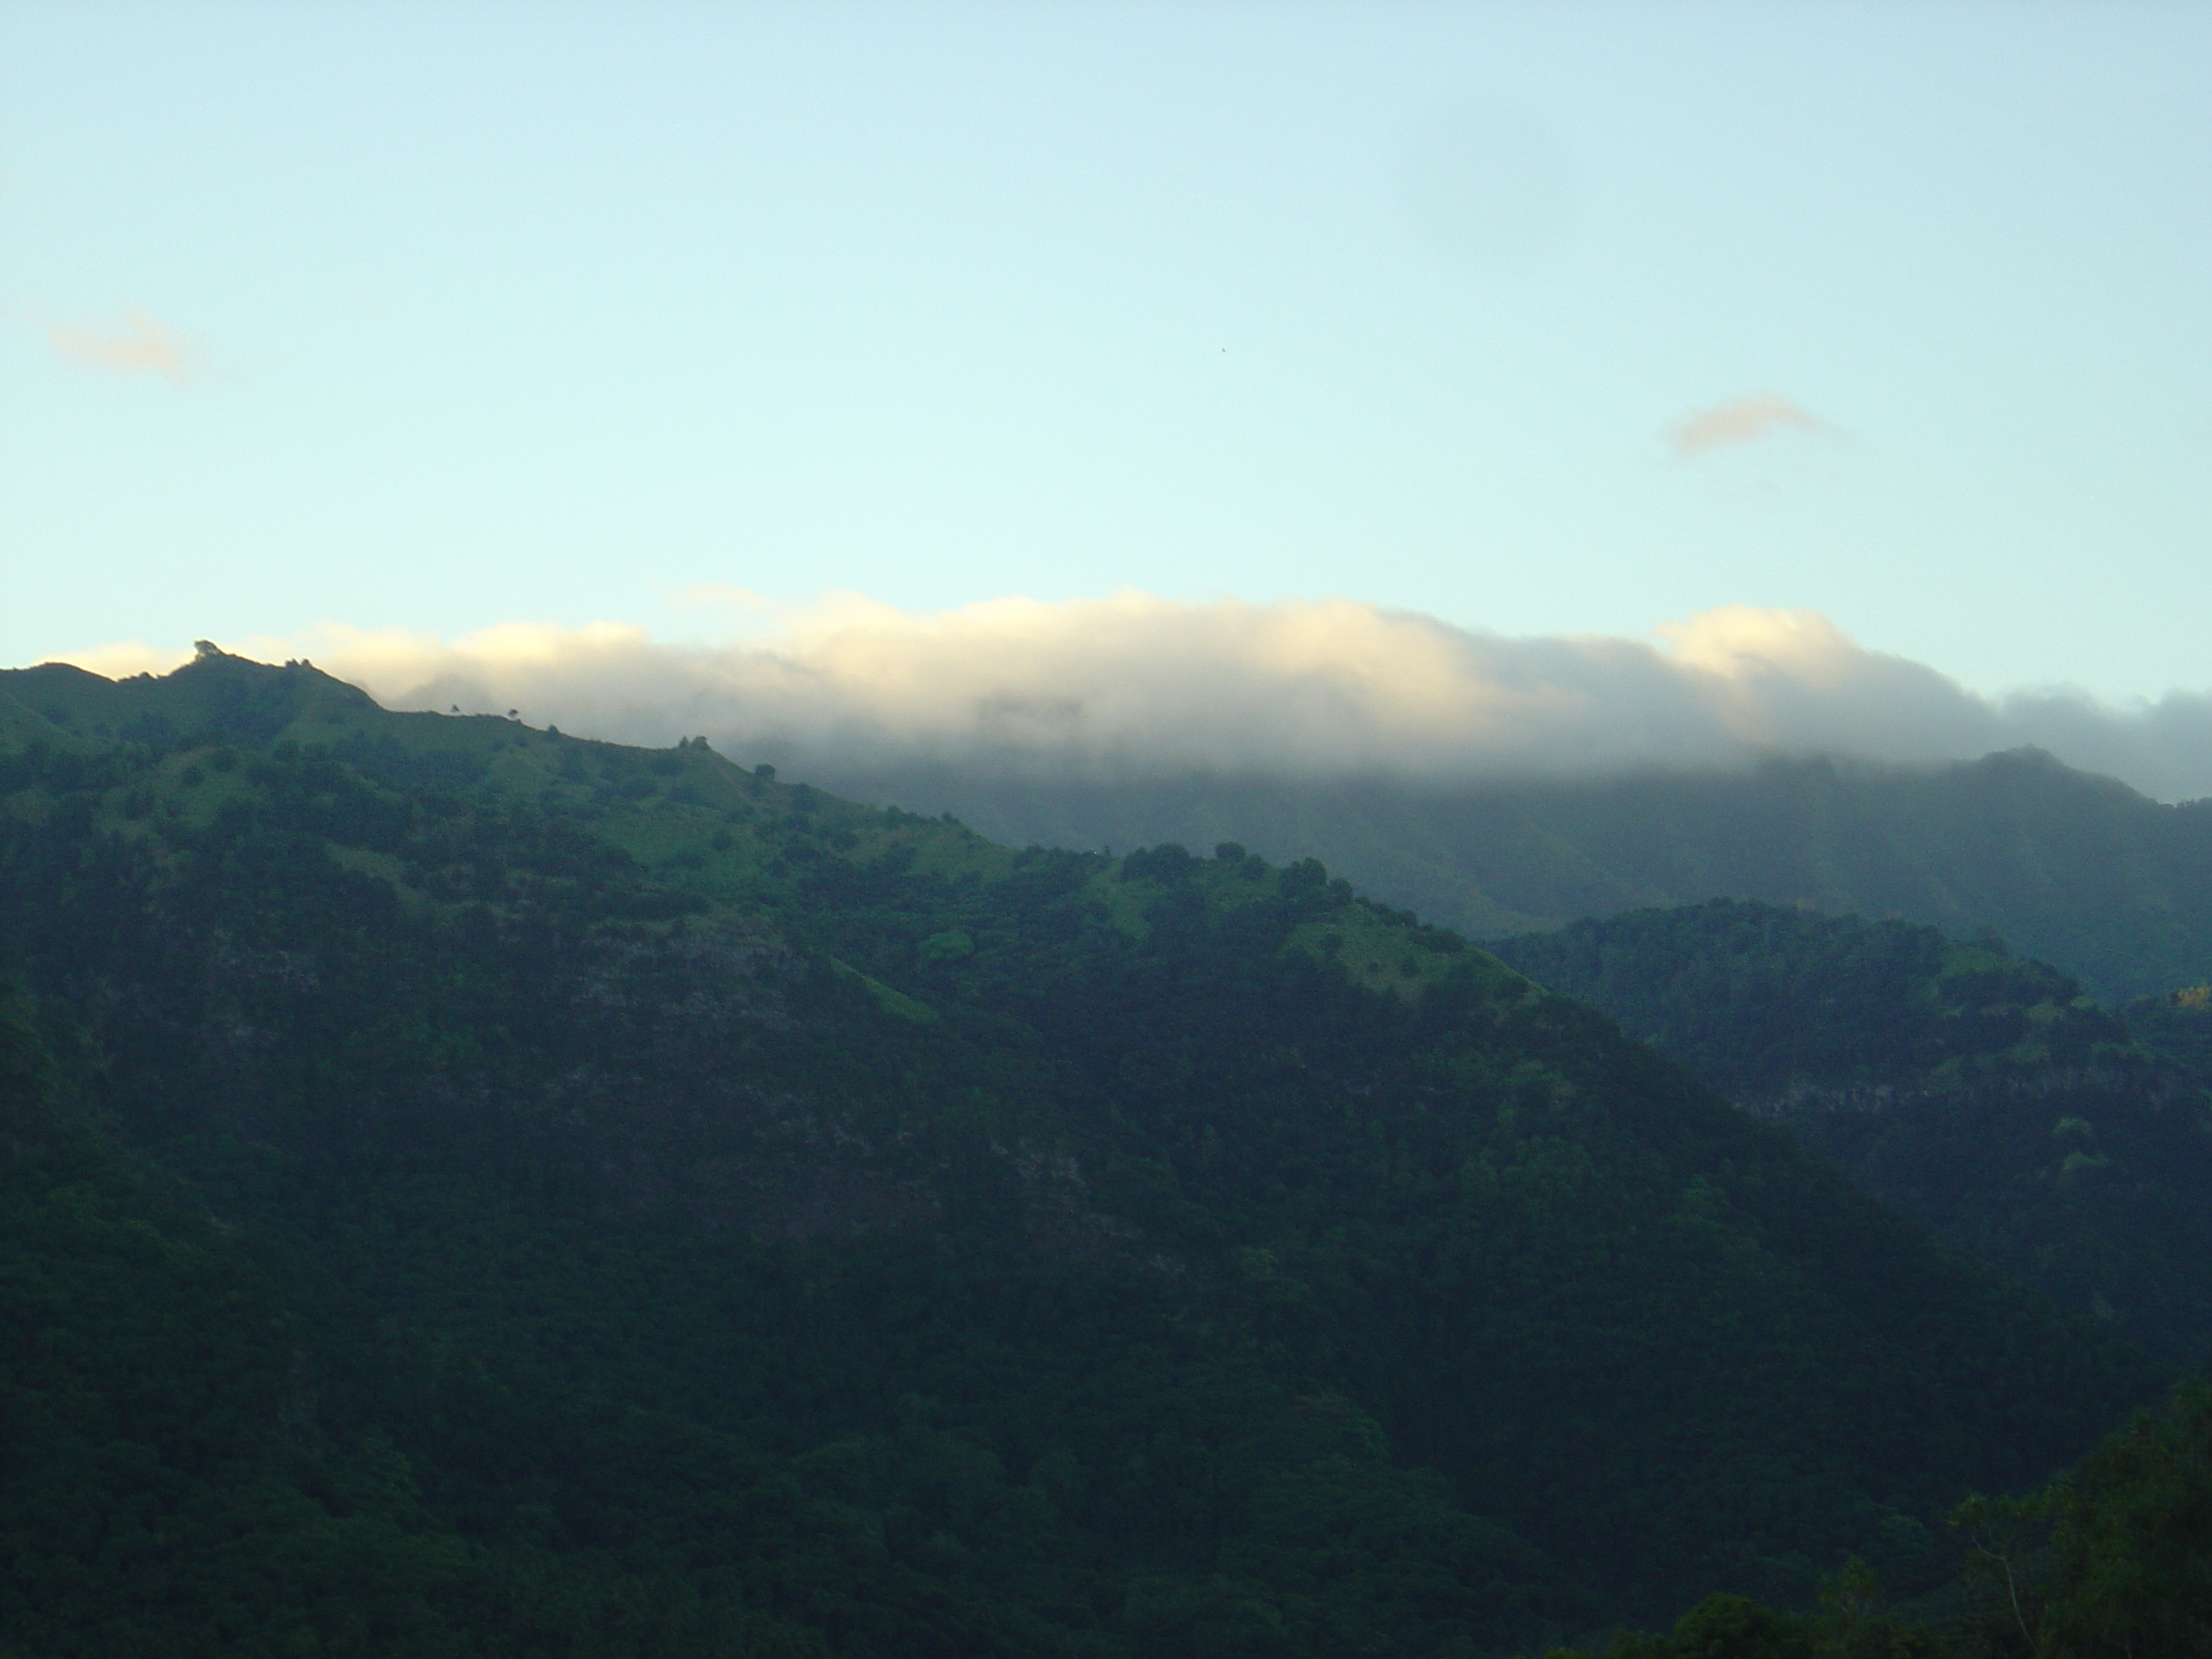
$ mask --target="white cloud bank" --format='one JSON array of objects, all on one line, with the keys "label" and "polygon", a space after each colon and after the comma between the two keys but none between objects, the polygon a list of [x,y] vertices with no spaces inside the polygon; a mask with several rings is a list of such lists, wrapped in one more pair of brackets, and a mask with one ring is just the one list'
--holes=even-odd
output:
[{"label": "white cloud bank", "polygon": [[[1909,763],[1964,758],[2030,743],[2167,800],[2212,795],[2212,696],[2186,692],[2118,709],[2063,690],[1983,698],[1924,665],[1861,647],[1819,613],[1727,607],[1659,629],[1657,644],[1608,637],[1508,638],[1349,601],[1182,605],[1132,592],[1057,605],[1012,598],[933,615],[910,615],[848,596],[788,617],[768,640],[709,647],[657,643],[637,627],[509,624],[448,642],[417,635],[326,627],[301,640],[237,641],[246,655],[308,657],[394,708],[506,712],[580,734],[656,745],[697,733],[739,760],[770,758],[825,779],[923,764],[1003,775],[1153,777],[1202,772],[1300,777],[1383,774],[1440,786],[1490,777],[1741,766],[1766,754],[1824,752]],[[114,672],[126,662],[114,647],[78,659]]]}]

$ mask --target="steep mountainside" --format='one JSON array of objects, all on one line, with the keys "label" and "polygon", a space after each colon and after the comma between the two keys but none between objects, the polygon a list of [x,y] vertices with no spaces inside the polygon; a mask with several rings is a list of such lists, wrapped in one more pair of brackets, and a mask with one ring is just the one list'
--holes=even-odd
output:
[{"label": "steep mountainside", "polygon": [[1611,1012],[1627,1032],[1678,1060],[1750,1110],[1784,1123],[1882,1200],[1918,1217],[1960,1247],[2182,1360],[2202,1361],[2212,1347],[2212,1103],[2206,1095],[2201,993],[2144,1000],[2122,1017],[2099,1008],[2057,969],[2011,955],[1995,939],[1960,945],[1932,928],[1717,901],[1681,909],[1643,911],[1494,943],[1498,955],[1554,988]]},{"label": "steep mountainside", "polygon": [[2056,963],[2108,1000],[2212,979],[2212,803],[2161,805],[2109,779],[2077,773],[2033,750],[1920,770],[1823,761],[1777,762],[1741,775],[1662,775],[1584,781],[1528,781],[1455,789],[1369,781],[1310,783],[1225,778],[1054,783],[921,769],[896,774],[808,774],[845,796],[932,811],[950,811],[998,842],[1088,848],[1237,840],[1278,860],[1316,855],[1376,896],[1481,939],[1553,927],[1573,918],[1728,897],[1917,921],[1964,936],[1990,927],[2037,957]]},{"label": "steep mountainside", "polygon": [[[59,1372],[9,1371],[10,1398],[90,1401],[21,1408],[35,1457],[98,1462],[106,1486],[6,1477],[9,1636],[28,1653],[1492,1653],[1678,1609],[1714,1587],[1797,1598],[1848,1549],[1908,1578],[1945,1570],[1929,1524],[1967,1487],[2015,1487],[2056,1468],[2154,1384],[2134,1352],[1969,1268],[1596,1015],[1302,864],[1163,848],[1123,859],[998,848],[953,824],[864,808],[735,768],[697,744],[636,752],[489,720],[390,715],[301,664],[271,669],[213,654],[159,682],[33,670],[0,686],[39,723],[0,756],[0,962],[29,988],[64,1084],[106,1135],[66,1157],[21,1135],[7,1274]],[[106,1397],[173,1372],[205,1389],[228,1439],[204,1452]],[[332,1564],[328,1591],[247,1567],[263,1535]],[[222,1352],[144,1349],[165,1308]],[[250,1468],[274,1518],[205,1509]],[[107,1273],[121,1301],[76,1286]]]}]

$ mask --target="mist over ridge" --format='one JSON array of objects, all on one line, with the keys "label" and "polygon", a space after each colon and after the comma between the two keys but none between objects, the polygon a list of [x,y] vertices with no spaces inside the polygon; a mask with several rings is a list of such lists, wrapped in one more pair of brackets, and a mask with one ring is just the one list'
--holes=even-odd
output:
[{"label": "mist over ridge", "polygon": [[[712,645],[659,642],[633,624],[507,623],[449,641],[418,633],[325,625],[301,636],[239,641],[236,649],[270,659],[304,653],[394,709],[518,710],[528,723],[647,745],[702,733],[726,752],[830,781],[924,767],[987,777],[1100,783],[1204,775],[1310,781],[1370,776],[1442,788],[1497,780],[1743,769],[1765,757],[1825,754],[1892,763],[1929,764],[2028,745],[2169,802],[2212,794],[2212,696],[2187,690],[2119,708],[2063,688],[1981,696],[1927,665],[1862,647],[1819,612],[1727,606],[1655,629],[1657,642],[1603,635],[1507,636],[1347,599],[1184,604],[1127,591],[1057,605],[1012,597],[932,614],[910,614],[850,594],[783,615],[764,636]],[[75,659],[105,672],[147,665],[125,647]]]}]

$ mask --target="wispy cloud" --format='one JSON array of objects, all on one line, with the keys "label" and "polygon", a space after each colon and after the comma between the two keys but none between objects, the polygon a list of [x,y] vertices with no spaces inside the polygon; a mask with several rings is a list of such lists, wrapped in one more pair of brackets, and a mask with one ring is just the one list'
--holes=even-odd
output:
[{"label": "wispy cloud", "polygon": [[767,635],[711,645],[661,643],[632,625],[509,624],[451,641],[407,632],[326,627],[306,636],[224,642],[268,660],[307,655],[396,708],[504,712],[570,732],[656,745],[703,733],[725,752],[854,793],[915,767],[1035,777],[1388,776],[1444,787],[1492,777],[1736,768],[1771,754],[1828,753],[1903,763],[1931,763],[2033,744],[2168,800],[2212,795],[2212,696],[2178,691],[2155,702],[2116,708],[2064,690],[1984,698],[1925,665],[1862,647],[1818,612],[1723,607],[1658,629],[1656,639],[1501,636],[1350,601],[1188,605],[1127,592],[1058,605],[1012,598],[934,614],[908,614],[849,593],[780,615]]},{"label": "wispy cloud", "polygon": [[1688,416],[1674,426],[1668,433],[1669,446],[1675,458],[1686,460],[1720,448],[1750,442],[1783,428],[1818,434],[1833,429],[1826,422],[1789,398],[1769,394],[1743,398]]},{"label": "wispy cloud", "polygon": [[201,370],[200,349],[159,319],[136,307],[122,307],[115,326],[91,327],[61,319],[40,319],[37,323],[58,356],[74,365],[94,371],[122,374],[152,374],[180,386],[191,383]]}]

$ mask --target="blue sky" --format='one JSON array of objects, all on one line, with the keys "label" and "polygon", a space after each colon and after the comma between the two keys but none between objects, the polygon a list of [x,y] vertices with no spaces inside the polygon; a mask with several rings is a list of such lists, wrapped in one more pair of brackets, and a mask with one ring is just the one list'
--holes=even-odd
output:
[{"label": "blue sky", "polygon": [[1344,597],[1510,635],[1626,635],[1721,605],[1818,610],[1866,646],[1931,663],[1981,691],[2063,682],[2112,699],[2212,686],[2203,641],[2212,542],[2212,9],[2180,5],[1425,6],[38,5],[0,11],[0,652],[12,664],[112,641],[301,636],[320,623],[454,635],[509,621],[628,622],[674,641],[746,625],[702,586],[801,602],[840,589],[916,612],[1019,594],[1054,602],[1132,588],[1183,600]]}]

